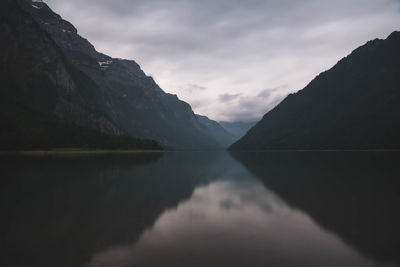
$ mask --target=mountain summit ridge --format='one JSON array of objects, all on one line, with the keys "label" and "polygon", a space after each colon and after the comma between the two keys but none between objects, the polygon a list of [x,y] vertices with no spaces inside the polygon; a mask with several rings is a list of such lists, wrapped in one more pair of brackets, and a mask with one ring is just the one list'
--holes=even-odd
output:
[{"label": "mountain summit ridge", "polygon": [[[13,7],[14,16],[20,16],[22,11],[28,13],[23,15],[25,19],[35,21],[31,26],[23,26],[32,28],[33,24],[37,25],[35,30],[49,42],[54,42],[52,45],[57,52],[53,59],[57,61],[61,60],[65,66],[65,77],[59,79],[55,88],[66,87],[73,85],[80,101],[79,105],[71,98],[61,101],[59,96],[54,96],[56,103],[69,103],[75,112],[75,117],[67,115],[67,109],[50,110],[51,113],[57,117],[82,126],[104,131],[108,134],[126,135],[134,138],[155,140],[164,147],[170,149],[196,150],[201,149],[221,149],[222,145],[215,139],[209,129],[200,122],[188,103],[180,100],[177,96],[164,92],[157,84],[152,77],[147,76],[135,61],[110,57],[97,51],[89,41],[78,34],[78,30],[70,23],[52,11],[46,3],[29,0],[20,0],[14,1],[6,0],[6,4]],[[31,49],[18,43],[25,55],[25,66],[31,64],[30,60],[39,60],[47,57],[45,48],[31,40],[29,40],[35,52],[43,55],[40,59],[29,53]],[[108,128],[92,122],[91,118],[84,121],[84,113],[76,108],[81,105],[90,110],[100,116]],[[38,94],[37,85],[29,85],[24,92],[20,91],[21,97],[27,93],[43,99],[39,101],[41,105],[45,103],[44,96]],[[2,50],[7,59],[10,48]],[[15,42],[26,42],[29,33],[26,38],[22,38]],[[15,72],[25,67],[21,65],[15,67]],[[49,89],[48,94],[53,94],[55,89]],[[4,79],[10,79],[10,75],[4,75]],[[43,61],[43,68],[49,67]],[[60,72],[55,72],[50,75],[55,76]],[[26,30],[20,26],[19,31]],[[31,77],[27,74],[25,81]],[[27,105],[26,101],[23,105]]]},{"label": "mountain summit ridge", "polygon": [[400,108],[398,104],[400,100],[400,32],[395,30],[385,40],[377,39],[370,41],[354,50],[330,69],[320,74],[309,83],[304,89],[289,95],[278,105],[264,116],[245,136],[230,147],[231,150],[266,150],[285,149],[294,150],[309,149],[313,150],[336,149],[400,149]]},{"label": "mountain summit ridge", "polygon": [[71,148],[69,147],[90,148],[130,149],[160,148],[155,142],[137,139],[128,137],[109,116],[94,108],[87,96],[87,90],[89,85],[82,74],[70,64],[56,43],[21,6],[27,2],[8,0],[4,0],[0,12],[0,52],[1,56],[0,69],[0,82],[1,86],[0,95],[0,149],[5,150]]}]

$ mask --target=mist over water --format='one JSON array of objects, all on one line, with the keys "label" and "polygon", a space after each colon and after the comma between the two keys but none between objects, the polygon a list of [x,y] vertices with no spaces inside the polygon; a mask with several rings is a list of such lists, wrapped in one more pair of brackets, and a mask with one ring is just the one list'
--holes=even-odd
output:
[{"label": "mist over water", "polygon": [[284,152],[277,153],[177,152],[173,153],[115,156],[19,157],[2,159],[0,165],[3,176],[1,190],[1,207],[5,218],[2,222],[2,266],[355,266],[399,266],[398,247],[400,239],[397,209],[399,203],[399,168],[396,163],[400,157],[398,152],[342,152],[306,153]]}]

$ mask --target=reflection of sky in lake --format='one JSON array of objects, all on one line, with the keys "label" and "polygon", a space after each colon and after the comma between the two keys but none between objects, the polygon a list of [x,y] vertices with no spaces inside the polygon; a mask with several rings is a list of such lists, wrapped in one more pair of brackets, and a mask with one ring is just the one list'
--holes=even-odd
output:
[{"label": "reflection of sky in lake", "polygon": [[[179,266],[218,266],[317,267],[399,266],[400,216],[398,212],[400,198],[400,154],[396,152],[288,152],[244,153],[175,152],[162,154],[106,155],[102,156],[20,157],[0,159],[0,167],[3,171],[0,188],[2,217],[1,249],[0,266],[14,267],[21,266],[61,267],[78,266]],[[381,265],[382,261],[394,265]]]},{"label": "reflection of sky in lake", "polygon": [[144,232],[136,243],[129,246],[115,247],[104,251],[94,256],[88,266],[95,266],[309,266],[350,266],[355,267],[382,266],[375,264],[362,256],[335,236],[321,228],[308,216],[300,211],[292,209],[273,193],[269,191],[257,179],[223,179],[195,189],[190,199],[181,203],[174,209],[165,211],[157,220],[153,226]]}]

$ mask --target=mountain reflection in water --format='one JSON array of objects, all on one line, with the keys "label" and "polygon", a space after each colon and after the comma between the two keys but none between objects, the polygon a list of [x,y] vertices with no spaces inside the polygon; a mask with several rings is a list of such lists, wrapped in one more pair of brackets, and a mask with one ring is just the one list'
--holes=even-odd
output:
[{"label": "mountain reflection in water", "polygon": [[[239,153],[232,156],[228,153],[194,152],[179,152],[154,155],[129,157],[51,158],[21,158],[7,159],[7,164],[2,165],[8,178],[3,180],[2,193],[2,207],[7,215],[2,228],[3,266],[214,266],[398,266],[394,252],[399,236],[396,232],[389,239],[376,223],[365,222],[362,228],[354,218],[363,217],[362,200],[364,193],[356,194],[348,176],[357,176],[363,174],[366,181],[374,180],[375,189],[380,192],[390,187],[379,183],[392,183],[387,194],[388,200],[394,201],[398,194],[396,182],[389,178],[399,174],[398,168],[390,162],[399,158],[397,153],[386,155],[328,153],[324,154],[306,153]],[[375,235],[388,241],[380,254],[368,249],[376,244],[361,244],[348,237],[352,230],[357,235],[367,234]],[[327,190],[337,190],[337,198],[344,197],[335,207],[327,196]],[[342,207],[344,200],[359,210],[359,215],[347,217],[349,209]],[[384,179],[375,180],[375,170],[380,170],[382,163],[385,168]],[[372,157],[377,165],[366,167],[359,163]],[[332,216],[342,217],[328,223],[323,220]],[[398,222],[397,213],[392,210],[393,218],[383,218]],[[343,193],[343,188],[347,188],[353,200]],[[332,178],[338,178],[333,187],[331,183]],[[336,172],[331,170],[332,165],[340,169]],[[374,238],[366,238],[370,243],[374,242]],[[363,228],[368,228],[370,233],[363,232]],[[336,221],[340,221],[340,227],[336,227]],[[316,163],[313,170],[308,169]],[[365,191],[365,185],[359,191]]]}]

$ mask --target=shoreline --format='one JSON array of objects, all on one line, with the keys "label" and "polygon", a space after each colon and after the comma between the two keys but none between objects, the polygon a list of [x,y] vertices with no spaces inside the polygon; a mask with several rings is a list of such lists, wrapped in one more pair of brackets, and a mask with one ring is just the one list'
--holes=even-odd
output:
[{"label": "shoreline", "polygon": [[117,154],[126,154],[159,153],[163,153],[167,151],[161,150],[110,150],[100,149],[96,150],[96,149],[92,150],[88,149],[87,150],[83,149],[56,149],[54,150],[30,150],[8,151],[0,151],[0,156],[16,155],[27,156],[36,156],[59,155],[94,155]]},{"label": "shoreline", "polygon": [[400,149],[280,149],[273,149],[269,150],[228,150],[228,151],[233,153],[237,152],[244,153],[242,152],[249,153],[270,152],[400,152]]},{"label": "shoreline", "polygon": [[19,156],[35,156],[58,155],[86,155],[125,154],[138,154],[157,153],[180,152],[222,152],[224,151],[228,153],[277,153],[292,152],[296,153],[313,152],[318,152],[322,153],[331,152],[400,152],[400,149],[324,149],[326,150],[319,149],[313,150],[301,149],[297,150],[293,149],[271,150],[146,150],[142,149],[134,150],[124,150],[90,149],[56,149],[52,150],[27,150],[5,151],[0,151],[0,156]]}]

